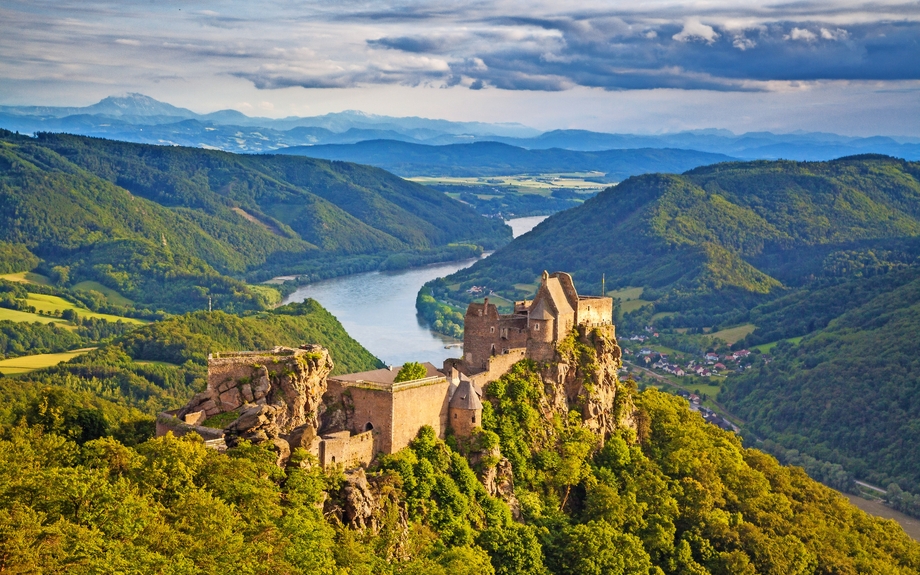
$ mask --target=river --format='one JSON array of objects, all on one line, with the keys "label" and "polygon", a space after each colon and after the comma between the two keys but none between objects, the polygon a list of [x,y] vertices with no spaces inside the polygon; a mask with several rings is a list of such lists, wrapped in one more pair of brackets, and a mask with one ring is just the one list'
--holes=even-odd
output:
[{"label": "river", "polygon": [[[408,361],[427,361],[439,366],[447,357],[459,357],[462,351],[458,340],[431,332],[417,316],[415,302],[418,291],[424,283],[470,266],[478,260],[470,259],[393,272],[371,272],[340,277],[311,284],[300,288],[287,297],[283,303],[299,302],[309,298],[315,299],[339,320],[347,332],[372,353],[389,365],[401,365]],[[546,215],[508,220],[514,237],[522,235],[540,223]]]}]

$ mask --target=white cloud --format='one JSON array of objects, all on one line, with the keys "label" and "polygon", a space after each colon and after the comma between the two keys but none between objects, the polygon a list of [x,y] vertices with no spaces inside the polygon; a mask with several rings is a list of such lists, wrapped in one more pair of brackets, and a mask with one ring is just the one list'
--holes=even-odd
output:
[{"label": "white cloud", "polygon": [[812,32],[810,30],[794,27],[789,34],[784,36],[784,39],[798,41],[812,42],[816,40],[817,36]]},{"label": "white cloud", "polygon": [[682,31],[672,36],[672,39],[682,42],[686,42],[696,40],[702,40],[711,45],[720,35],[710,26],[704,24],[698,19],[690,19],[685,22]]},{"label": "white cloud", "polygon": [[733,47],[743,51],[752,48],[756,46],[756,42],[753,40],[742,35],[743,36],[735,36],[732,43]]},{"label": "white cloud", "polygon": [[848,39],[849,34],[846,30],[839,28],[835,30],[830,30],[826,28],[820,28],[821,39],[839,41]]}]

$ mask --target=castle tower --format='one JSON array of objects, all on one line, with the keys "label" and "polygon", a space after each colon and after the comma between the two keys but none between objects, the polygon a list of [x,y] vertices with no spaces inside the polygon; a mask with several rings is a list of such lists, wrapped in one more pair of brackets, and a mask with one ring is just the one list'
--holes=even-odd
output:
[{"label": "castle tower", "polygon": [[474,428],[481,426],[482,404],[477,393],[468,379],[462,378],[449,403],[449,420],[451,428],[457,436],[466,438],[470,437]]}]

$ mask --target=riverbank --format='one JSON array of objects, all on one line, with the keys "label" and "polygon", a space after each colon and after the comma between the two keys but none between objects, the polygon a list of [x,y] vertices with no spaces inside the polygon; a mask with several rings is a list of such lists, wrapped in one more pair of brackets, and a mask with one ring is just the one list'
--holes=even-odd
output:
[{"label": "riverbank", "polygon": [[867,499],[856,495],[840,493],[845,497],[854,505],[863,511],[871,515],[896,521],[912,539],[920,541],[920,520],[909,516],[895,510],[889,507],[880,501]]},{"label": "riverbank", "polygon": [[[438,366],[447,358],[460,356],[462,352],[461,342],[455,338],[433,332],[417,315],[415,305],[417,295],[422,286],[430,280],[448,275],[474,264],[480,257],[395,271],[371,271],[332,278],[298,287],[284,298],[283,303],[298,302],[308,298],[315,299],[341,322],[349,334],[380,359],[391,365],[400,365],[408,361],[428,361]],[[545,218],[538,216],[506,221],[516,236],[526,232]],[[487,257],[490,253],[483,253],[481,257]]]}]

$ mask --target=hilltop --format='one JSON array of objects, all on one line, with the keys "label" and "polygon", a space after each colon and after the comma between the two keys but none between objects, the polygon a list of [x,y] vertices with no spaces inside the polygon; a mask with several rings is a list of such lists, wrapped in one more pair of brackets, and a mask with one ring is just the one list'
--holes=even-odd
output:
[{"label": "hilltop", "polygon": [[[769,162],[731,162],[695,169],[681,175],[653,174],[633,177],[591,199],[578,208],[556,214],[487,259],[449,277],[445,282],[463,289],[481,283],[508,296],[516,296],[514,284],[531,284],[543,269],[571,269],[580,284],[599,292],[602,275],[606,274],[608,287],[645,286],[647,299],[674,301],[669,311],[678,311],[679,301],[725,292],[742,299],[762,300],[782,291],[784,283],[772,275],[774,268],[790,268],[792,254],[805,248],[824,247],[822,258],[858,242],[920,236],[920,172],[917,164],[879,156],[845,158],[825,163]],[[714,302],[710,315],[736,307],[735,300]],[[820,265],[811,251],[810,265]]]},{"label": "hilltop", "polygon": [[457,258],[510,241],[510,230],[502,222],[483,218],[468,207],[440,193],[374,168],[339,162],[276,156],[240,156],[218,151],[136,144],[65,135],[40,134],[36,139],[0,131],[0,241],[15,247],[23,268],[7,271],[28,271],[40,257],[42,269],[62,286],[85,281],[96,281],[144,307],[174,311],[203,309],[210,294],[218,307],[229,310],[265,307],[261,296],[238,280],[260,281],[282,273],[304,273],[324,277],[394,265]]}]

